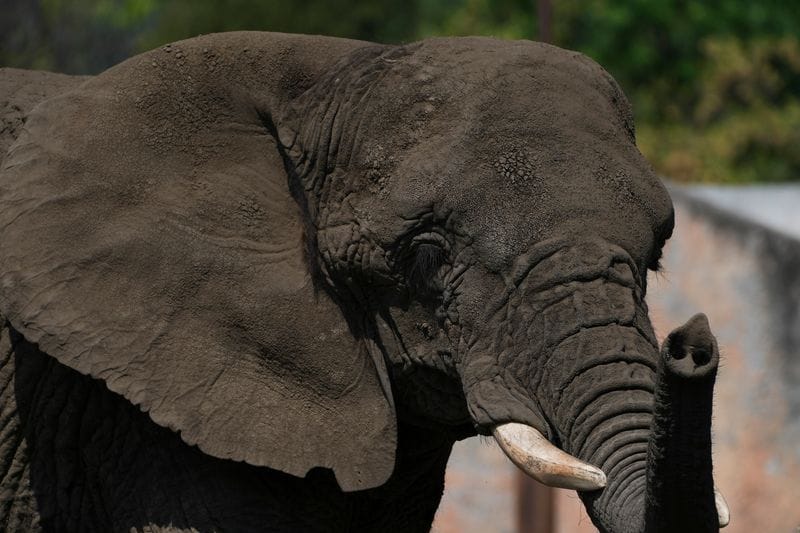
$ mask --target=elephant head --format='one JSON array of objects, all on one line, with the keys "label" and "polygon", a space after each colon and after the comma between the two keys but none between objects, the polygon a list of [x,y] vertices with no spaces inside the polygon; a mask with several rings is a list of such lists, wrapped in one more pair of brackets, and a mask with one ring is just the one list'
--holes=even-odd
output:
[{"label": "elephant head", "polygon": [[405,46],[386,46],[338,39],[253,33],[198,37],[138,56],[37,107],[6,159],[0,178],[0,286],[3,310],[16,329],[64,364],[97,378],[206,453],[303,476],[314,467],[330,468],[346,492],[382,485],[394,468],[397,420],[452,430],[453,435],[493,434],[514,462],[544,482],[578,489],[595,523],[604,531],[715,530],[718,525],[710,457],[711,394],[719,355],[706,319],[699,315],[669,336],[660,355],[644,302],[648,269],[653,271],[674,223],[670,197],[636,148],[630,107],[616,83],[601,67],[581,55],[543,44],[482,39],[433,39]]}]

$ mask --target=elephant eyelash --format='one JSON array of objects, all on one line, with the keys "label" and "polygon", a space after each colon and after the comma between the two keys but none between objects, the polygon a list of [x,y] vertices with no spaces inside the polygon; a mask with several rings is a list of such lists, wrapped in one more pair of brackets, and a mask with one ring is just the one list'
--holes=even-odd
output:
[{"label": "elephant eyelash", "polygon": [[673,232],[675,220],[674,209],[670,214],[666,221],[662,226],[660,234],[657,234],[657,244],[656,251],[648,265],[648,269],[658,273],[663,271],[663,266],[661,261],[664,247],[667,241],[671,236]]},{"label": "elephant eyelash", "polygon": [[661,259],[662,259],[663,250],[660,246],[657,251],[653,257],[650,261],[648,265],[648,269],[654,272],[658,273],[663,271],[663,267]]},{"label": "elephant eyelash", "polygon": [[411,284],[418,288],[422,288],[431,290],[435,288],[436,275],[445,262],[445,252],[439,245],[428,243],[422,243],[415,247],[412,261],[409,268],[408,278]]}]

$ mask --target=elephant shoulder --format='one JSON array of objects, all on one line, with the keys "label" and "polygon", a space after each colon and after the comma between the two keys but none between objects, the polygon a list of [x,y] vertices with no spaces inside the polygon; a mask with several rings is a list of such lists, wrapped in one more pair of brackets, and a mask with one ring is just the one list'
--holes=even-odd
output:
[{"label": "elephant shoulder", "polygon": [[76,87],[89,77],[83,76],[73,76],[43,71],[28,70],[4,67],[0,69],[0,165],[2,165],[6,153],[18,136],[26,121],[28,113],[40,102]]}]

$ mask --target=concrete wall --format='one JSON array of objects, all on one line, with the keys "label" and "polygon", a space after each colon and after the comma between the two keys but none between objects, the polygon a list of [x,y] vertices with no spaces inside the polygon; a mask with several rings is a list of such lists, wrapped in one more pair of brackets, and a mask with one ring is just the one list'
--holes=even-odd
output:
[{"label": "concrete wall", "polygon": [[[715,398],[714,433],[715,480],[728,499],[733,518],[727,532],[800,532],[800,186],[727,188],[715,187],[672,188],[676,211],[676,230],[665,251],[664,273],[650,276],[648,300],[654,325],[660,339],[696,312],[705,312],[719,341],[722,357]],[[449,467],[445,497],[433,531],[440,532],[515,532],[515,471],[496,446],[473,440],[457,445]],[[574,492],[557,490],[555,533],[595,531]]]}]

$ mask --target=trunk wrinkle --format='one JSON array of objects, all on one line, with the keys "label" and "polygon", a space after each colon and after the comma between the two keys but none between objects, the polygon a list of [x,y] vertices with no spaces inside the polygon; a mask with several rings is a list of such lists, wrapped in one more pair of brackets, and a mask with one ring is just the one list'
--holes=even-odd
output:
[{"label": "trunk wrinkle", "polygon": [[[590,462],[600,464],[606,465],[608,458],[623,440],[628,445],[634,442],[646,439],[649,428],[636,427],[634,428],[621,430],[611,436],[602,442],[599,446],[588,454]],[[604,458],[603,462],[598,462],[598,456]],[[629,440],[630,436],[636,437],[636,440]]]},{"label": "trunk wrinkle", "polygon": [[602,317],[598,317],[576,325],[565,332],[558,338],[547,341],[547,350],[553,352],[567,339],[579,333],[584,330],[593,329],[602,329],[610,326],[629,327],[633,327],[633,325],[624,322],[617,318]]},{"label": "trunk wrinkle", "polygon": [[[640,431],[632,435],[627,435],[619,441],[616,442],[616,448],[625,448],[630,445],[636,443],[648,442],[649,432],[643,435]],[[605,466],[610,458],[616,450],[615,450],[610,453],[598,456],[594,453],[591,457],[593,464],[597,464]]]},{"label": "trunk wrinkle", "polygon": [[[601,280],[635,290],[639,290],[636,280],[634,271],[638,270],[630,259],[620,255],[603,262],[591,265],[584,264],[572,271],[562,269],[553,265],[546,265],[552,268],[551,272],[534,272],[539,265],[533,265],[513,286],[520,287],[526,284],[526,290],[543,293],[558,287]],[[629,268],[632,275],[628,276],[616,269],[618,265],[623,265]]]},{"label": "trunk wrinkle", "polygon": [[[598,425],[595,430],[587,440],[580,444],[574,454],[578,457],[583,457],[587,448],[590,450],[600,450],[609,442],[616,438],[616,436],[623,432],[640,430],[641,431],[649,431],[651,427],[651,417],[628,417],[622,419],[618,417],[609,421],[605,421]],[[576,443],[574,441],[570,447],[574,449]]]},{"label": "trunk wrinkle", "polygon": [[[654,347],[650,342],[647,336],[637,324],[622,324],[616,320],[608,320],[602,323],[590,325],[581,324],[555,343],[547,354],[543,367],[542,376],[548,376],[546,370],[555,367],[561,367],[564,363],[560,356],[565,352],[593,354],[593,358],[583,357],[578,359],[578,365],[586,360],[587,367],[580,366],[574,372],[579,373],[604,363],[625,362],[633,364],[640,364],[652,372],[654,381],[658,363],[655,357],[642,354],[644,346],[628,346],[624,343],[620,345],[616,339],[635,339],[634,342],[644,340],[648,349]],[[603,347],[603,354],[597,354],[598,349],[596,345],[597,339],[591,339],[594,335],[606,331],[611,327],[618,328],[618,335],[614,336],[615,346]],[[572,342],[577,345],[571,347]]]},{"label": "trunk wrinkle", "polygon": [[621,460],[612,467],[607,473],[608,477],[616,476],[619,472],[621,472],[627,467],[640,461],[645,464],[647,454],[645,449],[643,452],[633,453],[626,458]]},{"label": "trunk wrinkle", "polygon": [[584,442],[593,428],[604,421],[604,420],[620,416],[627,416],[633,414],[647,416],[652,421],[652,407],[651,402],[637,402],[632,403],[628,411],[625,410],[626,406],[624,403],[620,403],[607,413],[602,411],[597,411],[584,420],[575,420],[568,429],[567,434],[577,442]]},{"label": "trunk wrinkle", "polygon": [[[631,483],[631,488],[627,488],[620,493],[620,507],[631,510],[628,514],[630,515],[636,512],[635,509],[641,509],[645,506],[646,486],[646,481],[643,477],[641,480],[637,478],[634,482]],[[632,501],[639,501],[638,505],[634,506],[629,504]]]},{"label": "trunk wrinkle", "polygon": [[627,352],[624,348],[617,352],[610,352],[599,355],[590,361],[587,361],[585,365],[578,366],[574,372],[567,378],[567,382],[564,389],[584,373],[590,371],[595,368],[613,364],[625,363],[632,366],[639,365],[651,371],[655,377],[656,369],[656,363],[650,359],[637,353]]},{"label": "trunk wrinkle", "polygon": [[574,400],[571,405],[565,402],[561,403],[562,409],[558,411],[559,418],[564,421],[570,415],[570,411],[575,412],[580,412],[585,409],[591,404],[599,400],[611,392],[616,391],[623,390],[631,392],[640,391],[650,394],[654,394],[654,384],[647,380],[639,380],[633,381],[622,379],[615,379],[608,383],[603,383],[602,388],[596,391],[588,390],[578,398]]},{"label": "trunk wrinkle", "polygon": [[[635,376],[636,381],[626,381],[633,385],[635,384],[650,383],[648,374],[643,375],[637,371],[646,370],[633,365],[609,363],[589,369],[581,375],[590,374],[593,370],[599,376],[614,374],[614,375],[627,374],[624,380],[631,380],[634,376],[634,372],[639,373],[640,375]],[[566,384],[562,390],[560,387],[556,394],[555,404],[562,404],[564,396],[571,397],[568,393],[573,385],[579,387],[585,387],[585,383],[572,381]],[[608,395],[614,392],[614,390],[604,390],[603,395]],[[585,381],[592,381],[590,375]],[[626,388],[623,390],[630,390],[630,388]]]},{"label": "trunk wrinkle", "polygon": [[612,466],[608,473],[610,478],[611,470],[616,467],[617,463],[632,455],[642,454],[646,456],[647,452],[647,442],[644,441],[632,444],[624,449],[617,450],[608,457],[608,464],[612,465]]},{"label": "trunk wrinkle", "polygon": [[[622,501],[627,493],[635,489],[640,483],[643,489],[646,483],[646,461],[644,461],[640,464],[630,465],[621,471],[618,476],[619,482],[619,486],[622,487],[616,495],[616,499]],[[634,478],[631,482],[627,481],[632,478]]]},{"label": "trunk wrinkle", "polygon": [[[643,371],[645,372],[650,371],[654,380],[655,369],[650,366],[651,361],[645,361],[644,358],[630,356],[627,354],[606,354],[598,361],[594,361],[584,366],[580,366],[568,376],[566,380],[557,388],[556,393],[558,396],[556,402],[560,402],[567,390],[577,381],[587,373],[594,371],[602,374],[604,368],[616,365],[621,367],[623,372]],[[551,355],[550,361],[555,360]],[[623,363],[626,367],[622,367]]]}]

